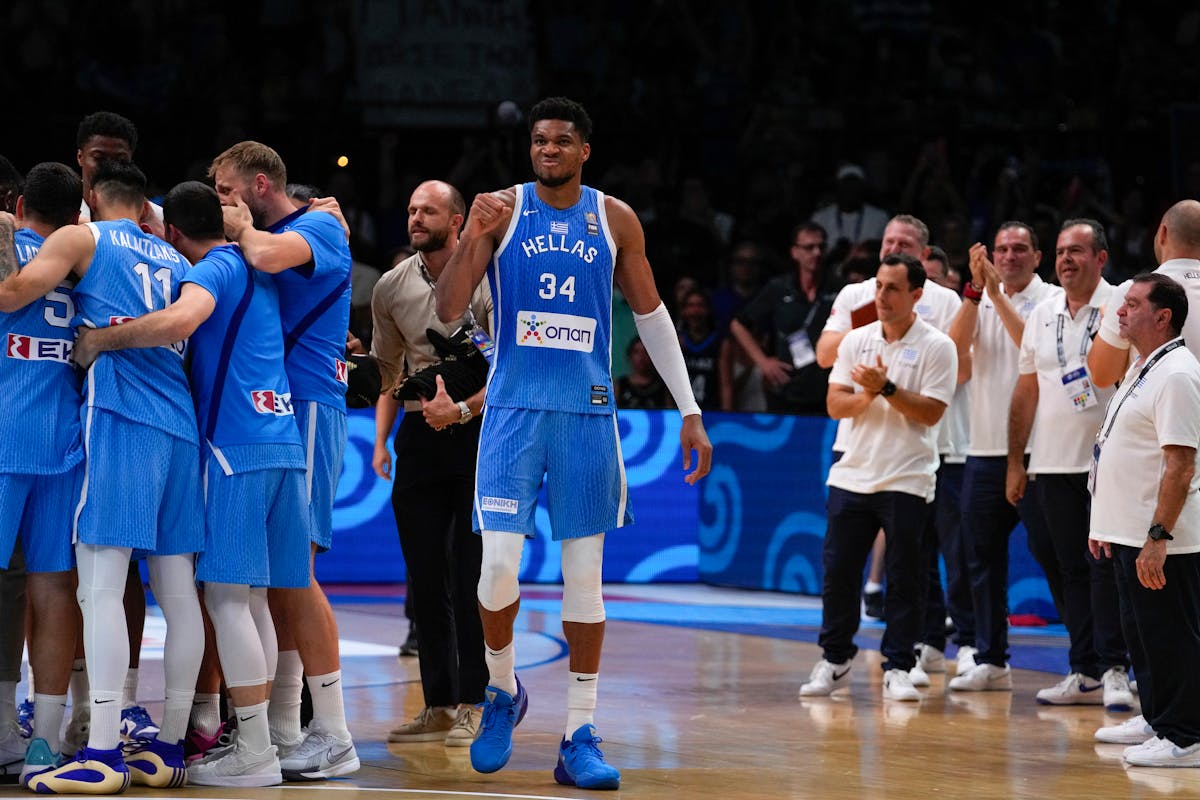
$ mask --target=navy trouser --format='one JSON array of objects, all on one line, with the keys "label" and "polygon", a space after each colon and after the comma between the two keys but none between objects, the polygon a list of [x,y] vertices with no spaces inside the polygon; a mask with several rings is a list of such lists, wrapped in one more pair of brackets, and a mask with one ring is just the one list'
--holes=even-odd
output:
[{"label": "navy trouser", "polygon": [[[975,625],[966,555],[962,543],[960,506],[964,464],[942,462],[938,470],[935,502],[930,507],[921,558],[928,568],[921,641],[943,651],[946,647],[945,616],[949,615],[956,629],[954,639],[958,646],[974,646]],[[946,569],[946,590],[943,596],[939,566],[939,550]]]},{"label": "navy trouser", "polygon": [[842,663],[854,657],[858,649],[853,641],[860,624],[860,589],[863,571],[877,533],[881,527],[886,535],[885,571],[887,584],[887,600],[885,604],[885,630],[880,649],[885,659],[884,668],[909,670],[916,664],[913,649],[921,630],[920,605],[921,584],[924,578],[921,559],[921,542],[927,510],[924,498],[901,492],[889,491],[865,494],[830,487],[827,505],[828,525],[823,551],[824,578],[822,627],[818,641],[828,662]]},{"label": "navy trouser", "polygon": [[1049,542],[1049,557],[1031,549],[1051,584],[1058,583],[1062,598],[1056,598],[1056,604],[1070,637],[1069,661],[1071,670],[1098,680],[1110,666],[1128,667],[1125,640],[1121,630],[1119,605],[1112,561],[1108,559],[1093,559],[1088,549],[1091,497],[1087,487],[1087,473],[1071,474],[1042,474],[1028,483],[1027,492],[1035,495],[1035,513],[1040,513]]},{"label": "navy trouser", "polygon": [[1138,683],[1142,714],[1156,733],[1182,748],[1200,742],[1200,554],[1168,555],[1164,563],[1165,588],[1157,590],[1146,589],[1138,580],[1135,562],[1141,549],[1114,544],[1112,550],[1119,596],[1121,620]]},{"label": "navy trouser", "polygon": [[976,662],[1004,666],[1008,660],[1008,589],[1009,537],[1019,521],[1024,521],[1027,529],[1035,531],[1031,536],[1043,536],[1044,525],[1035,511],[1035,501],[1028,492],[1015,508],[1008,503],[1005,494],[1007,460],[1005,456],[985,457],[969,456],[965,462],[962,495],[962,536],[968,564],[975,621]]}]

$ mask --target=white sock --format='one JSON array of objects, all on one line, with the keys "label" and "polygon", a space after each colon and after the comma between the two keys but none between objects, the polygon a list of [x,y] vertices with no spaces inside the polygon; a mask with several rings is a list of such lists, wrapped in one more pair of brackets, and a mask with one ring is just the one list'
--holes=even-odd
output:
[{"label": "white sock", "polygon": [[194,691],[176,690],[167,688],[166,693],[164,711],[161,721],[158,739],[169,744],[180,742],[186,734],[189,717],[193,706]]},{"label": "white sock", "polygon": [[301,736],[301,703],[303,666],[297,650],[279,651],[275,677],[270,697],[268,716],[271,739],[277,744],[294,742]]},{"label": "white sock", "polygon": [[139,676],[139,669],[130,667],[127,671],[124,684],[122,706],[124,708],[137,705],[137,695]]},{"label": "white sock", "polygon": [[67,694],[56,695],[36,694],[34,700],[34,717],[32,738],[44,738],[52,753],[58,753],[61,748],[61,738],[60,733],[67,703]]},{"label": "white sock", "polygon": [[490,679],[489,684],[515,697],[517,690],[515,671],[515,655],[514,642],[510,643],[500,650],[494,650],[485,644],[485,661],[489,671]]},{"label": "white sock", "polygon": [[268,717],[268,702],[264,702],[252,706],[235,708],[238,722],[238,741],[246,747],[247,751],[253,754],[262,754],[271,746]]},{"label": "white sock", "polygon": [[323,675],[307,677],[313,705],[313,719],[325,733],[333,734],[339,738],[349,738],[349,732],[346,724],[342,688],[342,674],[340,670]]},{"label": "white sock", "polygon": [[872,593],[881,592],[883,589],[883,584],[868,580],[865,585],[864,592],[867,593]]},{"label": "white sock", "polygon": [[121,742],[120,737],[121,715],[122,707],[120,703],[122,697],[121,692],[102,691],[93,689],[90,693],[91,699],[91,719],[87,746],[93,749],[110,750],[117,748]]},{"label": "white sock", "polygon": [[85,659],[79,658],[73,661],[69,685],[69,691],[72,709],[72,720],[81,720],[90,718],[90,712],[89,685]]},{"label": "white sock", "polygon": [[0,730],[8,730],[17,719],[16,694],[18,681],[0,681]]},{"label": "white sock", "polygon": [[35,691],[34,674],[32,668],[29,668],[27,672],[27,687],[26,700],[32,702],[35,698]]},{"label": "white sock", "polygon": [[191,724],[204,735],[210,737],[215,735],[220,728],[221,723],[220,712],[220,693],[196,693],[193,698],[190,713]]},{"label": "white sock", "polygon": [[569,672],[567,692],[567,709],[568,713],[565,734],[565,738],[569,739],[579,727],[594,724],[594,716],[597,700],[597,694],[598,674]]}]

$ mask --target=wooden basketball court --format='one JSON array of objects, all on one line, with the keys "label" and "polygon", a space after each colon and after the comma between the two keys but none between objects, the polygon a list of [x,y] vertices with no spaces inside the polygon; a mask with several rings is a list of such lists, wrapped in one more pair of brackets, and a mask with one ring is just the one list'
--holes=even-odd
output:
[{"label": "wooden basketball court", "polygon": [[[864,631],[850,696],[800,701],[796,692],[819,655],[812,627],[777,624],[791,615],[812,623],[813,598],[688,587],[684,600],[672,602],[673,589],[613,587],[601,681],[597,725],[608,760],[623,771],[620,792],[591,792],[555,784],[551,774],[565,717],[565,653],[553,595],[529,586],[517,641],[518,671],[530,695],[530,712],[515,734],[513,758],[503,771],[485,776],[472,772],[467,748],[448,748],[440,743],[387,745],[387,731],[398,721],[414,717],[422,703],[416,658],[396,658],[396,646],[407,629],[399,597],[340,597],[336,605],[343,643],[346,706],[364,769],[348,779],[267,789],[183,789],[172,796],[284,800],[417,799],[476,798],[740,798],[971,798],[1095,798],[1200,797],[1200,770],[1124,768],[1119,745],[1097,745],[1091,737],[1096,727],[1120,720],[1097,708],[1037,706],[1034,692],[1058,681],[1058,674],[1014,669],[1014,693],[946,694],[944,676],[934,675],[921,703],[882,702],[878,653],[869,649],[879,628]],[[148,627],[141,697],[162,697],[162,664],[154,661],[154,617]],[[1038,637],[1016,636],[1017,647],[1057,646]],[[132,787],[127,794],[150,798],[164,793]],[[765,606],[774,622],[755,628]],[[28,795],[7,785],[0,796]],[[162,704],[145,703],[156,717]]]}]

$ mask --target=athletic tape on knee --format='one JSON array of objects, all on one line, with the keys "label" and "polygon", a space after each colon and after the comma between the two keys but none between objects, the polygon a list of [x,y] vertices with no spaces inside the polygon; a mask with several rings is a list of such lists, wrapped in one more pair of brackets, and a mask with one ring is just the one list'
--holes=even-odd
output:
[{"label": "athletic tape on knee", "polygon": [[482,562],[477,594],[480,604],[489,611],[499,611],[510,606],[519,599],[519,571],[524,542],[524,535],[504,532],[482,531]]},{"label": "athletic tape on knee", "polygon": [[564,583],[561,619],[566,622],[591,623],[603,622],[606,618],[601,589],[602,578],[603,534],[562,541],[562,570]]}]

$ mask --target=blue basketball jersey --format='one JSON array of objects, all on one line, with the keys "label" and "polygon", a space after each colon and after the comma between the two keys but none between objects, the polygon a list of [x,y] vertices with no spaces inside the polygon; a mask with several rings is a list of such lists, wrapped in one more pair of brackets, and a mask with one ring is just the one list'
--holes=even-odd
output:
[{"label": "blue basketball jersey", "polygon": [[249,268],[236,244],[216,247],[190,269],[182,281],[196,284],[211,294],[217,303],[212,314],[193,334],[189,341],[190,374],[201,438],[226,475],[260,469],[305,467],[304,454],[292,406],[291,394],[284,366],[284,349],[278,292],[270,276]]},{"label": "blue basketball jersey", "polygon": [[532,183],[517,187],[516,203],[510,224],[487,271],[495,306],[495,353],[488,384],[487,405],[581,413],[614,414],[610,351],[612,294],[616,251],[604,208],[604,194],[584,185],[579,202],[567,209],[555,209],[539,199]]},{"label": "blue basketball jersey", "polygon": [[[173,247],[143,231],[131,219],[87,223],[96,241],[95,253],[87,271],[74,290],[78,317],[89,327],[108,327],[166,307],[178,297],[179,287],[188,263]],[[197,439],[195,412],[182,359],[184,342],[169,346],[120,350],[101,353],[88,372],[84,388],[85,406],[103,408],[123,417],[195,443]]]},{"label": "blue basketball jersey", "polygon": [[[0,472],[31,474],[54,474],[66,471],[79,462],[82,456],[79,421],[80,381],[71,358],[74,334],[70,324],[75,312],[70,284],[63,283],[42,298],[13,313],[0,313],[0,330],[5,338],[5,356],[0,362],[0,396],[5,397],[8,408],[0,418]],[[14,235],[18,264],[23,268],[36,254],[44,240],[40,235],[30,229],[18,229]]]},{"label": "blue basketball jersey", "polygon": [[345,358],[345,343],[349,325],[351,257],[344,231],[333,216],[324,212],[307,213],[307,208],[303,208],[268,228],[271,233],[297,232],[306,240],[313,254],[313,260],[305,265],[284,271],[274,276],[280,299],[285,346],[286,369],[294,401],[318,401],[344,410],[347,373]]}]

